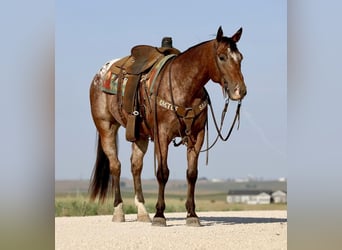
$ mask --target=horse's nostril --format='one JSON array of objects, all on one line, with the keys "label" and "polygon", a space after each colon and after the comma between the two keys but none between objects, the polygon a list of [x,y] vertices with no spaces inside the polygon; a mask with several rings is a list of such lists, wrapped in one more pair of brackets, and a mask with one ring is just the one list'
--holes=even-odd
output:
[{"label": "horse's nostril", "polygon": [[235,87],[235,91],[239,91],[238,92],[241,96],[245,96],[247,92],[247,91],[246,87],[242,86],[243,87],[237,86]]}]

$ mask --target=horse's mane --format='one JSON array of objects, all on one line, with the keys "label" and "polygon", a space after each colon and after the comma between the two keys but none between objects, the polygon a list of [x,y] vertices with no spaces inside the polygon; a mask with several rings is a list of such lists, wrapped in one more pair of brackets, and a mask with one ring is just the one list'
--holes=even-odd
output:
[{"label": "horse's mane", "polygon": [[[232,41],[232,39],[228,37],[222,37],[221,43],[222,42],[228,44],[229,44],[229,46],[232,51],[236,51],[237,49],[236,43]],[[191,50],[192,50],[206,43],[213,41],[214,40],[209,40],[202,42],[195,45],[182,52],[177,56],[179,56],[190,51]]]},{"label": "horse's mane", "polygon": [[179,56],[183,54],[188,52],[189,51],[198,47],[204,44],[213,41],[211,40],[207,40],[209,41],[205,41],[200,43],[188,48],[188,49],[182,52],[177,56]]}]

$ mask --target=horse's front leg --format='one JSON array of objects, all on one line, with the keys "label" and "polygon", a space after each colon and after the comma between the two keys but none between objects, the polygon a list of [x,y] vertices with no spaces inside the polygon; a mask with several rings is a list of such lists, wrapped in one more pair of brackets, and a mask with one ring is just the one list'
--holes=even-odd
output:
[{"label": "horse's front leg", "polygon": [[186,224],[189,226],[201,226],[200,222],[197,215],[195,211],[195,185],[197,180],[198,174],[198,161],[199,153],[203,143],[204,137],[204,130],[202,130],[198,135],[194,147],[188,147],[187,152],[187,158],[188,164],[187,173],[187,180],[188,184],[186,206],[187,213]]},{"label": "horse's front leg", "polygon": [[156,213],[153,219],[152,224],[154,226],[166,226],[166,220],[164,215],[165,205],[165,199],[164,195],[165,191],[165,187],[169,177],[169,171],[167,163],[168,148],[168,144],[164,142],[164,143],[159,139],[155,146],[157,147],[156,150],[158,162],[157,173],[157,178],[159,186],[158,195],[158,200],[156,204]]},{"label": "horse's front leg", "polygon": [[137,208],[137,220],[143,222],[151,222],[151,220],[147,211],[144,204],[144,198],[142,189],[141,178],[141,174],[143,166],[143,158],[147,150],[148,146],[148,139],[139,139],[132,144],[131,168],[132,173],[134,182],[135,198],[135,204]]}]

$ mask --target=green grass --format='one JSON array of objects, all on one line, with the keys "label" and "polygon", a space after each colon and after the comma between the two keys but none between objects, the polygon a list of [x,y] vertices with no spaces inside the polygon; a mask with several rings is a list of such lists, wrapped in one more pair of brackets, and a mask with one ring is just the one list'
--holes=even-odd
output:
[{"label": "green grass", "polygon": [[[97,202],[90,202],[89,197],[85,194],[76,195],[71,194],[65,195],[55,195],[55,216],[79,216],[102,215],[111,215],[113,212],[113,198],[107,198],[103,205]],[[196,201],[196,212],[205,211],[231,211],[254,210],[287,210],[287,204],[274,204],[258,205],[236,204],[228,204],[226,201],[226,193],[214,193],[210,194],[206,193],[199,193],[195,195]],[[165,212],[185,212],[185,206],[186,194],[178,192],[165,195],[166,208]],[[132,192],[122,192],[122,196],[124,203],[123,209],[126,214],[131,214],[138,213],[134,203],[134,196]],[[155,206],[157,199],[156,193],[144,193],[145,199],[145,206],[148,212],[153,214],[155,211]]]}]

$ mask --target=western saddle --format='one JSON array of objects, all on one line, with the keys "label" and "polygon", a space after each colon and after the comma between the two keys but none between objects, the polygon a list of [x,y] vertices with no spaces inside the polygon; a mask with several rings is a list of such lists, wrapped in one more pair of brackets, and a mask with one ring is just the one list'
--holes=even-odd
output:
[{"label": "western saddle", "polygon": [[[165,57],[171,55],[177,55],[181,52],[171,46],[159,48],[147,45],[139,45],[131,48],[131,55],[124,57],[113,64],[109,69],[105,77],[104,82],[107,83],[112,80],[114,75],[117,82],[117,91],[116,95],[118,100],[119,107],[119,111],[121,118],[126,125],[126,139],[129,141],[135,141],[137,136],[137,130],[136,121],[139,115],[138,90],[139,83],[142,75],[147,72],[158,62]],[[126,119],[122,112],[123,108],[128,114]],[[172,39],[170,38],[163,38],[163,43],[165,39]],[[123,86],[124,88],[124,94],[123,91]]]}]

